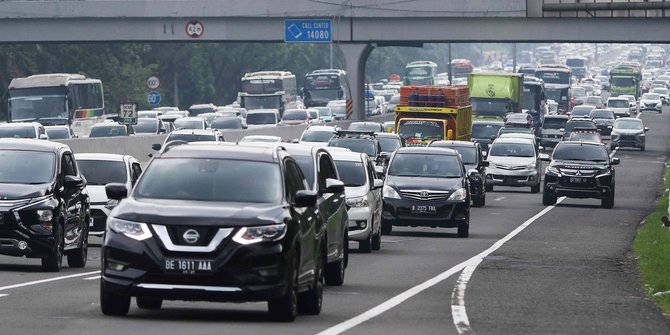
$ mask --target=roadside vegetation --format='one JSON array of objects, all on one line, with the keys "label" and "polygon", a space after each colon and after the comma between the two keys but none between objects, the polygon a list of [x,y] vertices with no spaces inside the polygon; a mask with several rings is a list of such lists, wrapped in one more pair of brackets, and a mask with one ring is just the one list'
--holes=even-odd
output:
[{"label": "roadside vegetation", "polygon": [[667,189],[670,188],[670,169],[668,169],[666,163],[666,170],[664,176],[664,180],[665,190],[657,202],[655,211],[646,217],[644,225],[642,225],[634,242],[633,249],[638,260],[639,265],[639,270],[643,278],[645,290],[661,307],[667,315],[670,315],[670,229],[663,226],[661,219],[663,216],[668,215],[668,194]]}]

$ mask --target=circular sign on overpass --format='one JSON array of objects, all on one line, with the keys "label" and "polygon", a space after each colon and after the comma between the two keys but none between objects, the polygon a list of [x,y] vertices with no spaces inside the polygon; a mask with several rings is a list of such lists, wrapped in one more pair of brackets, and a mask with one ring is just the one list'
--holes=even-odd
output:
[{"label": "circular sign on overpass", "polygon": [[198,20],[192,19],[194,20],[191,20],[186,24],[185,29],[187,35],[192,38],[197,38],[201,37],[204,33],[204,25]]},{"label": "circular sign on overpass", "polygon": [[147,97],[147,101],[150,105],[155,106],[159,104],[161,100],[161,97],[159,92],[155,91],[152,91],[148,93]]},{"label": "circular sign on overpass", "polygon": [[147,78],[146,83],[148,88],[153,90],[158,88],[160,86],[160,82],[158,77],[154,76],[151,76]]}]

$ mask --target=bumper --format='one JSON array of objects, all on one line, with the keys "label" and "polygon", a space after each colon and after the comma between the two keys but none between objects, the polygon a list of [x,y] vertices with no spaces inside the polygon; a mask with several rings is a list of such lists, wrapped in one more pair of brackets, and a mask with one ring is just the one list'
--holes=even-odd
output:
[{"label": "bumper", "polygon": [[370,207],[353,207],[348,210],[347,214],[349,218],[348,225],[348,237],[350,241],[366,241],[372,232],[373,224],[373,217],[372,212]]},{"label": "bumper", "polygon": [[508,170],[493,168],[487,172],[486,185],[513,186],[511,187],[524,187],[535,186],[539,184],[540,176],[537,170]]},{"label": "bumper", "polygon": [[29,220],[21,214],[16,216],[15,212],[0,212],[3,217],[3,223],[0,227],[0,254],[11,256],[25,256],[31,258],[41,258],[46,257],[51,254],[55,247],[55,240],[51,232],[47,231],[38,224]]},{"label": "bumper", "polygon": [[104,204],[91,204],[91,221],[89,224],[89,235],[97,236],[101,236],[104,234],[106,227],[106,221],[108,216],[111,211],[106,208]]},{"label": "bumper", "polygon": [[[385,199],[384,204],[382,218],[384,222],[390,223],[395,226],[417,226],[434,227],[451,228],[458,227],[459,223],[466,222],[469,217],[470,204],[469,201],[444,201],[440,200],[434,201],[424,201],[405,199]],[[426,214],[412,213],[411,209],[413,205],[418,206],[435,206],[436,210],[434,214]]]},{"label": "bumper", "polygon": [[611,175],[607,175],[600,178],[590,177],[586,182],[578,184],[572,183],[569,182],[569,176],[556,177],[554,176],[545,177],[545,182],[544,189],[555,193],[556,196],[566,196],[572,198],[595,198],[600,199],[604,198],[612,192]]},{"label": "bumper", "polygon": [[645,146],[646,137],[629,136],[624,136],[622,135],[615,138],[613,137],[610,142],[610,145],[614,147],[626,147],[639,148]]},{"label": "bumper", "polygon": [[662,106],[653,106],[641,105],[640,108],[640,110],[644,111],[649,110],[660,111],[662,110]]},{"label": "bumper", "polygon": [[[293,253],[278,242],[240,245],[225,238],[216,250],[210,253],[178,252],[165,250],[158,245],[158,241],[153,238],[142,241],[137,241],[113,232],[106,234],[102,249],[102,284],[108,289],[119,294],[174,300],[216,301],[225,302],[264,301],[283,295],[291,282],[291,266],[288,255]],[[211,272],[201,273],[181,273],[164,271],[167,258],[211,262]]]}]

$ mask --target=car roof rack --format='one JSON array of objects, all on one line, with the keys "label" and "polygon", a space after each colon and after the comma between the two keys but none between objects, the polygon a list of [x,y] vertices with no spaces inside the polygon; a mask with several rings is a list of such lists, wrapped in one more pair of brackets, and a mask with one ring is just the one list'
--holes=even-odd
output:
[{"label": "car roof rack", "polygon": [[371,137],[376,137],[375,131],[366,131],[346,130],[336,130],[334,134],[338,137],[356,137],[361,138],[366,136]]}]

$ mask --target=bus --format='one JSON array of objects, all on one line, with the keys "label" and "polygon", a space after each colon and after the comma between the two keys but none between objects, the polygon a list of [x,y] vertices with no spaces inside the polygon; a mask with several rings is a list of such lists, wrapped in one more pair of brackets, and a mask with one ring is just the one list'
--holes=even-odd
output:
[{"label": "bus", "polygon": [[326,106],[331,100],[346,100],[351,99],[350,90],[345,71],[340,69],[323,69],[313,71],[305,75],[305,82],[303,92],[303,100],[305,107],[313,107]]},{"label": "bus", "polygon": [[241,79],[241,92],[239,92],[240,106],[248,110],[257,109],[277,109],[282,116],[285,109],[299,108],[299,102],[297,98],[297,92],[296,77],[291,72],[283,71],[262,71],[258,72],[246,73]]},{"label": "bus", "polygon": [[570,68],[564,65],[550,64],[552,65],[542,65],[535,70],[535,77],[542,79],[545,85],[545,95],[547,100],[554,100],[558,105],[558,110],[559,114],[565,114],[570,113],[574,104],[574,97],[572,97],[571,82],[572,72]]},{"label": "bus", "polygon": [[435,85],[437,73],[437,64],[431,61],[414,61],[406,64],[405,75],[403,81],[403,85]]},{"label": "bus", "polygon": [[566,65],[572,70],[572,74],[579,80],[583,79],[587,77],[588,71],[587,67],[588,65],[588,61],[585,57],[579,56],[573,56],[575,57],[570,57],[566,59]]},{"label": "bus", "polygon": [[8,90],[8,122],[38,122],[45,126],[58,125],[67,125],[79,136],[88,135],[91,127],[96,123],[102,122],[109,115],[105,114],[103,87],[101,80],[88,78],[80,74],[51,73],[53,74],[39,74],[21,78],[15,78],[10,82]]},{"label": "bus", "polygon": [[450,64],[449,72],[451,72],[453,78],[467,78],[469,74],[473,72],[473,66],[470,60],[464,59],[453,59]]}]

